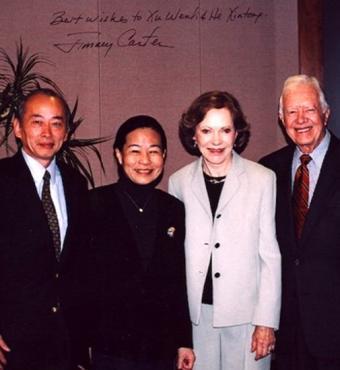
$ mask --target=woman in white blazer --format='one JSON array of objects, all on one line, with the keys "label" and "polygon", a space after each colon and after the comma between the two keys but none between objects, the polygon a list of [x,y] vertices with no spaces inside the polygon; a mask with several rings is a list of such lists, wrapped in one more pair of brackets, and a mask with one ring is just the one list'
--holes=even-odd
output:
[{"label": "woman in white blazer", "polygon": [[281,260],[275,233],[275,210],[276,186],[275,176],[273,172],[254,162],[244,159],[235,152],[243,149],[249,137],[249,126],[237,100],[227,92],[214,91],[203,94],[196,99],[182,116],[179,132],[182,143],[189,153],[199,156],[197,160],[181,169],[171,176],[169,182],[169,192],[184,202],[186,211],[186,262],[188,293],[190,312],[193,328],[193,336],[196,359],[195,370],[237,370],[270,369],[270,353],[274,350],[275,340],[274,330],[278,328],[281,296]]}]

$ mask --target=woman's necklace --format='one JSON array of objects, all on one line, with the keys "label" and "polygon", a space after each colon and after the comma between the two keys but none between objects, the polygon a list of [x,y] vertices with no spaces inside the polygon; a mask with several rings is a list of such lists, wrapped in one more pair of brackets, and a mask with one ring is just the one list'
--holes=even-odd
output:
[{"label": "woman's necklace", "polygon": [[143,206],[139,206],[136,201],[132,198],[128,192],[124,191],[124,193],[137,210],[141,213],[143,213],[150,200],[152,196],[152,194],[147,198]]},{"label": "woman's necklace", "polygon": [[216,184],[223,183],[225,181],[226,177],[227,176],[214,177],[209,175],[205,173],[204,172],[205,178],[208,182],[212,184]]},{"label": "woman's necklace", "polygon": [[225,181],[226,177],[226,175],[220,176],[213,176],[209,167],[203,157],[202,164],[202,169],[206,179],[209,183],[213,184],[217,184],[222,183]]}]

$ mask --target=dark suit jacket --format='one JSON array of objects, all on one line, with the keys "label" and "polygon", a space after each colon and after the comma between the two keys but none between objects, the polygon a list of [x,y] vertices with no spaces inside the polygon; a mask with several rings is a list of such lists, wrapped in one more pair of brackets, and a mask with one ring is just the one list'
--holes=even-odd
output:
[{"label": "dark suit jacket", "polygon": [[174,358],[178,347],[192,347],[191,334],[191,327],[188,310],[185,279],[184,244],[184,208],[182,203],[163,191],[154,190],[158,208],[157,231],[154,253],[147,269],[143,267],[138,248],[122,207],[116,193],[117,185],[113,184],[91,191],[91,201],[93,216],[93,256],[91,263],[95,270],[94,283],[94,296],[96,301],[93,308],[94,346],[100,351],[116,356],[130,358],[135,356],[143,345],[143,354],[166,359]]},{"label": "dark suit jacket", "polygon": [[305,222],[300,242],[297,241],[294,232],[291,199],[291,168],[294,150],[294,146],[288,146],[263,158],[260,162],[276,172],[277,178],[277,203],[276,222],[277,234],[282,256],[282,300],[281,319],[279,333],[280,345],[282,349],[289,349],[293,326],[299,321],[309,350],[315,356],[340,357],[339,347],[340,343],[340,147],[339,140],[332,136],[329,148],[324,159],[320,174]]},{"label": "dark suit jacket", "polygon": [[[46,217],[31,174],[20,151],[15,156],[0,160],[0,203],[1,207],[0,218],[0,333],[12,350],[9,356],[16,357],[17,350],[27,348],[27,355],[32,356],[29,351],[39,357],[42,344],[46,344],[55,334],[57,342],[63,343],[65,312],[73,305],[72,290],[76,263],[84,241],[84,221],[87,192],[86,182],[82,177],[64,165],[58,165],[62,176],[65,194],[68,217],[68,227],[59,264],[56,260],[50,232],[48,226]],[[21,352],[20,356],[25,358],[25,353]],[[26,361],[25,369],[29,369]]]}]

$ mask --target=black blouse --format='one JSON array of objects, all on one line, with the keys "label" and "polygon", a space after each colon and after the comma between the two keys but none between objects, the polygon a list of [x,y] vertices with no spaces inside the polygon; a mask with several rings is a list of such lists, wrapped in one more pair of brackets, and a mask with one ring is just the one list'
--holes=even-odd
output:
[{"label": "black blouse", "polygon": [[130,227],[134,234],[134,238],[138,247],[144,268],[146,269],[150,261],[154,251],[157,227],[157,203],[154,194],[155,191],[153,185],[140,185],[134,183],[126,177],[120,177],[117,188],[117,194]]},{"label": "black blouse", "polygon": [[[220,196],[224,183],[226,177],[212,177],[204,173],[204,177],[207,191],[210,203],[212,215],[214,219],[218,204]],[[213,295],[212,272],[212,262],[210,256],[210,261],[206,278],[203,291],[202,299],[202,303],[207,304],[213,304]]]}]

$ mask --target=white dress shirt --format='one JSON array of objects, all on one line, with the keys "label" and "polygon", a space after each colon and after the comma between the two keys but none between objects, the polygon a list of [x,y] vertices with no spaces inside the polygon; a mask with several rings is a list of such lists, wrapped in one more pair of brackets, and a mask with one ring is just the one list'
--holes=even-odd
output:
[{"label": "white dress shirt", "polygon": [[47,169],[51,175],[50,184],[50,191],[51,195],[56,211],[59,225],[61,241],[61,250],[63,246],[68,223],[67,214],[66,204],[63,185],[62,178],[56,162],[55,157],[52,161],[48,167],[46,168],[40,164],[37,160],[30,156],[23,150],[22,151],[23,157],[29,169],[34,180],[35,185],[40,199],[42,194],[43,181],[43,177]]}]

